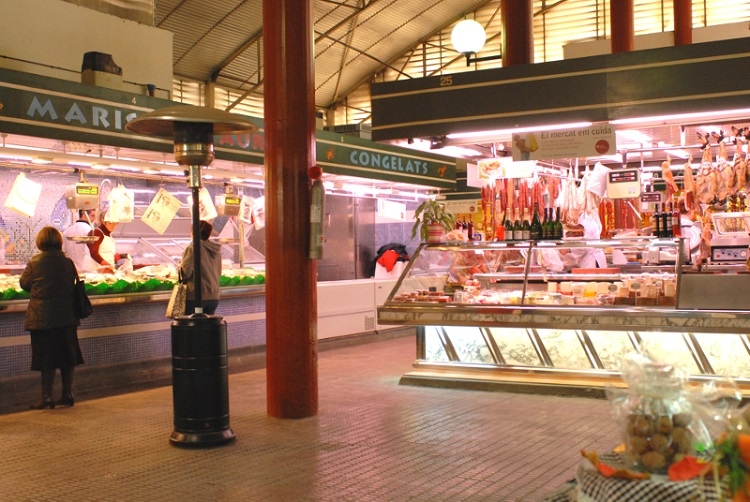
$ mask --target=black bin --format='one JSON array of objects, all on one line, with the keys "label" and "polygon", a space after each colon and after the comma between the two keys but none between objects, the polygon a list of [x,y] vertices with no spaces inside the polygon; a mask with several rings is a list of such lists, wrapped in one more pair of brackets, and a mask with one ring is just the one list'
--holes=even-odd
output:
[{"label": "black bin", "polygon": [[170,442],[176,446],[193,447],[208,447],[226,444],[235,440],[235,434],[230,428],[229,417],[228,378],[226,324],[220,316],[192,316],[176,318],[171,327],[173,407],[174,411],[174,430],[170,437]]}]

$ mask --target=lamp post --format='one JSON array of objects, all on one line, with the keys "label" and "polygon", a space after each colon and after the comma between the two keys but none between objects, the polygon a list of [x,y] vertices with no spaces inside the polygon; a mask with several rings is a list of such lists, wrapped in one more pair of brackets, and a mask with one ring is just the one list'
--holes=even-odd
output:
[{"label": "lamp post", "polygon": [[195,314],[178,317],[173,322],[171,328],[174,428],[169,440],[174,446],[195,447],[207,447],[228,444],[236,439],[229,423],[226,324],[220,316],[210,316],[203,313],[201,287],[201,262],[199,194],[201,186],[201,167],[210,165],[214,158],[213,138],[215,134],[254,132],[258,128],[251,122],[237,115],[212,108],[183,105],[158,109],[138,117],[127,124],[126,129],[133,133],[174,139],[174,153],[176,162],[185,168],[192,197],[192,237],[194,268]]},{"label": "lamp post", "polygon": [[467,65],[478,62],[502,59],[502,54],[482,57],[472,57],[484,47],[486,40],[486,34],[482,25],[474,20],[465,19],[456,24],[451,33],[451,42],[455,50],[465,55],[466,59]]}]

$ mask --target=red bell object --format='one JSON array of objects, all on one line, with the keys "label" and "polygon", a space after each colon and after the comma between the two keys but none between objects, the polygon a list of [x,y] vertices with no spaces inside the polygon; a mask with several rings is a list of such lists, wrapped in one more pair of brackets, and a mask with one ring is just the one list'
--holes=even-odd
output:
[{"label": "red bell object", "polygon": [[310,167],[308,170],[308,175],[311,180],[316,180],[322,177],[323,172],[321,168],[317,165]]}]

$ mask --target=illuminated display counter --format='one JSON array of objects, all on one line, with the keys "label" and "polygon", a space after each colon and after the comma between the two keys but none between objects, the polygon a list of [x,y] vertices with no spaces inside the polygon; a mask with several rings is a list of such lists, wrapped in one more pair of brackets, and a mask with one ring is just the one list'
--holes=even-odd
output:
[{"label": "illuminated display counter", "polygon": [[[730,274],[697,274],[681,262],[681,240],[636,239],[625,241],[486,243],[421,244],[383,306],[378,308],[378,323],[417,326],[417,356],[413,371],[403,376],[403,382],[426,385],[463,384],[470,386],[493,384],[554,387],[562,392],[589,391],[620,383],[619,362],[623,355],[644,348],[660,358],[681,366],[695,381],[732,376],[747,393],[750,373],[750,314],[741,298],[723,310],[699,308],[694,289],[706,283],[725,283],[724,294],[730,297],[745,297],[749,275],[736,269]],[[549,271],[551,260],[539,259],[542,248],[564,254],[578,249],[600,250],[608,262],[605,268]],[[612,257],[625,256],[625,261],[619,265],[612,264]],[[705,295],[707,304],[716,303],[715,295]]]}]

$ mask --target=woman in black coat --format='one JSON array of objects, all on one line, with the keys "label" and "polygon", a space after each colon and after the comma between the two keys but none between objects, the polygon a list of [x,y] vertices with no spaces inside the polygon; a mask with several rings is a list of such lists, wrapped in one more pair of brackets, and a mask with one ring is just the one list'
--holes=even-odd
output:
[{"label": "woman in black coat", "polygon": [[[74,371],[75,366],[84,363],[77,336],[77,326],[81,323],[74,308],[74,288],[77,272],[74,263],[62,252],[63,236],[55,227],[47,226],[40,230],[36,237],[36,246],[41,252],[33,256],[28,263],[19,280],[21,288],[31,293],[25,317],[25,329],[31,333],[31,370],[41,372],[42,393],[41,400],[30,407],[33,409],[55,408],[55,404],[74,406],[74,400],[72,391]],[[63,386],[62,399],[56,403],[52,399],[52,392],[56,368],[60,368]]]}]

